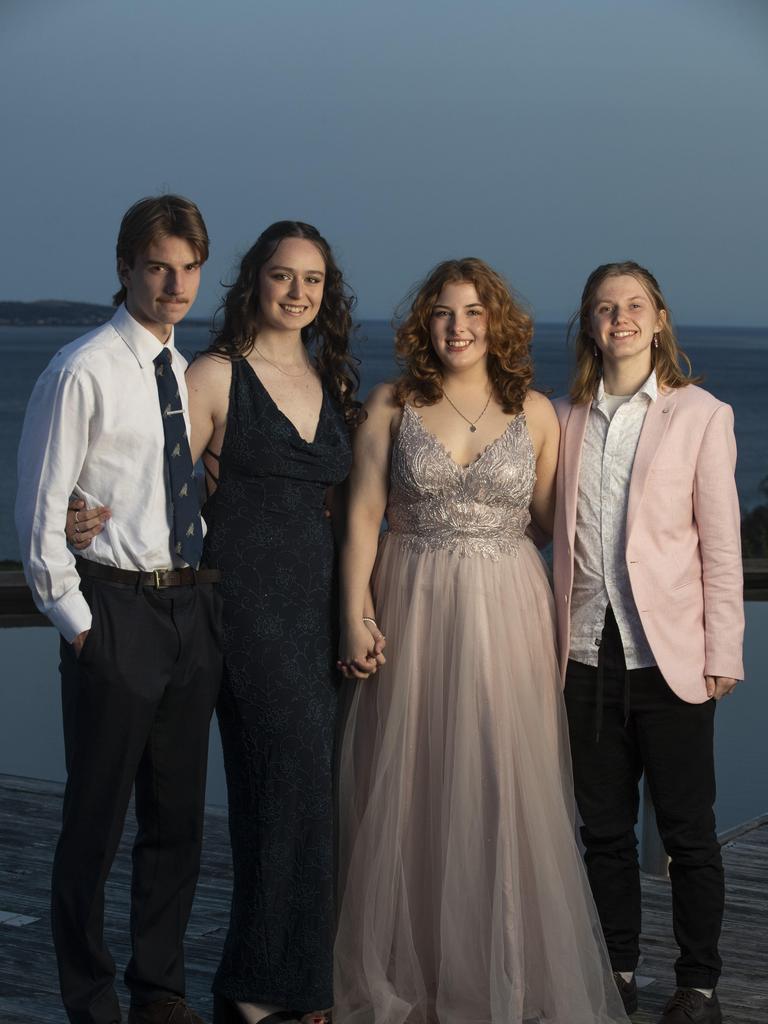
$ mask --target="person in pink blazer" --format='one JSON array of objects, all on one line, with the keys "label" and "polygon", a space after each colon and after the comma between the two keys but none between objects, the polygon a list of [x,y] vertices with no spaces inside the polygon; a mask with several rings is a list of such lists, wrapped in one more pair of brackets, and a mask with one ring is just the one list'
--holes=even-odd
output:
[{"label": "person in pink blazer", "polygon": [[713,808],[715,794],[713,740],[714,704],[742,679],[743,614],[739,508],[734,478],[736,453],[732,409],[695,385],[688,359],[678,346],[664,299],[654,275],[634,262],[601,265],[589,277],[573,322],[577,365],[569,397],[554,402],[561,426],[553,562],[559,648],[571,738],[575,792],[582,819],[587,868],[616,979],[628,1013],[638,1007],[634,972],[639,956],[640,886],[635,832],[642,772],[648,779],[665,848],[670,858],[674,933],[681,951],[675,966],[678,987],[665,1008],[660,1024],[718,1024],[722,1018],[714,989],[722,967],[717,947],[723,910],[723,873]]}]

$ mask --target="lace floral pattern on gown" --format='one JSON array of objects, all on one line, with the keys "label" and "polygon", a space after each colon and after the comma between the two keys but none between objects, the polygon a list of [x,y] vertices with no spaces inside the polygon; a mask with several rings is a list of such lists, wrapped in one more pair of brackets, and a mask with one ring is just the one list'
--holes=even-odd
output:
[{"label": "lace floral pattern on gown", "polygon": [[412,550],[421,551],[449,548],[461,556],[480,555],[494,559],[516,552],[530,519],[528,508],[535,478],[531,443],[522,415],[511,421],[504,433],[484,449],[470,465],[463,467],[456,463],[440,441],[424,428],[418,415],[410,406],[405,406],[398,441],[392,455],[390,485],[397,499],[390,501],[387,513],[389,530]]},{"label": "lace floral pattern on gown", "polygon": [[459,466],[407,405],[392,453],[387,532],[382,537],[373,579],[377,618],[388,638],[387,662],[375,679],[345,684],[346,719],[340,752],[340,909],[335,958],[335,1017],[343,1024],[523,1024],[605,1024],[626,1019],[615,988],[575,837],[566,723],[556,660],[552,597],[542,560],[526,534],[536,461],[522,414],[467,467]]}]

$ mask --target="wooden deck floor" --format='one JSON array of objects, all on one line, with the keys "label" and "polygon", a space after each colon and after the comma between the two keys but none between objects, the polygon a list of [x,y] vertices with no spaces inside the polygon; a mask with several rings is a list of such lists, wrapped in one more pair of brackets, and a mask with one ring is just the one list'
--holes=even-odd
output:
[{"label": "wooden deck floor", "polygon": [[[48,920],[48,890],[51,861],[59,825],[61,786],[0,775],[0,1024],[46,1024],[66,1021],[60,1002]],[[768,1024],[768,821],[726,843],[727,908],[721,949],[726,968],[718,990],[726,1021],[732,1024]],[[227,923],[231,873],[225,816],[218,810],[208,813],[202,869],[186,943],[188,1000],[210,1020],[210,983],[220,952]],[[635,1024],[654,1022],[674,985],[669,885],[663,881],[644,879],[644,958],[638,973],[649,982],[641,991],[641,1009],[633,1018]],[[134,829],[128,826],[108,884],[106,928],[108,943],[121,969],[128,959],[127,913],[130,878],[130,846]]]}]

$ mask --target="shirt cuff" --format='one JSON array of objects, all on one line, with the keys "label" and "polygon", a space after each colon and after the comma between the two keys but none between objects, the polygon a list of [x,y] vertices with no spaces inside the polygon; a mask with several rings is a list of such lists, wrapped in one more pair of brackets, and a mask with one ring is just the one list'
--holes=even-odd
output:
[{"label": "shirt cuff", "polygon": [[707,676],[719,676],[744,680],[744,668],[740,649],[732,652],[720,652],[716,655],[706,655],[704,673]]},{"label": "shirt cuff", "polygon": [[92,615],[89,605],[80,591],[76,590],[67,594],[46,611],[47,617],[58,630],[66,642],[70,643],[83,632],[89,630],[92,624]]}]

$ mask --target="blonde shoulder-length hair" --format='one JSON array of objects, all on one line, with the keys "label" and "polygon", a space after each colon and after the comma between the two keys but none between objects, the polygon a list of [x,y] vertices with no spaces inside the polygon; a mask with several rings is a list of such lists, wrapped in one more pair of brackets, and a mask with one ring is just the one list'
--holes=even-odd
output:
[{"label": "blonde shoulder-length hair", "polygon": [[573,343],[575,354],[575,369],[570,389],[570,401],[576,405],[591,402],[596,395],[602,372],[602,357],[591,334],[590,321],[598,288],[607,277],[631,276],[637,279],[651,299],[658,313],[664,313],[662,328],[656,332],[657,344],[651,350],[652,363],[659,388],[674,389],[701,382],[701,378],[694,376],[690,360],[678,343],[666,302],[657,281],[650,271],[633,261],[624,261],[599,265],[589,276],[584,288],[579,309],[571,318],[568,325],[568,341]]}]

